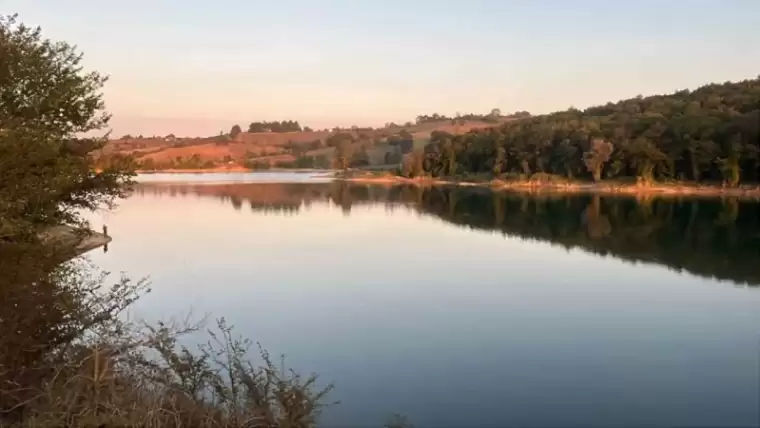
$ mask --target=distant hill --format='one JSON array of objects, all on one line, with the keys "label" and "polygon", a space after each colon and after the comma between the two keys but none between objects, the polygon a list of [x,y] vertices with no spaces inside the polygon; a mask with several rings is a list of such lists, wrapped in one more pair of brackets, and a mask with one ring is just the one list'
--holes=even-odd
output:
[{"label": "distant hill", "polygon": [[319,157],[331,160],[335,142],[330,139],[340,134],[350,135],[352,144],[365,149],[399,135],[410,135],[415,140],[429,140],[433,131],[442,131],[457,135],[480,129],[498,126],[515,119],[514,117],[494,117],[487,120],[444,119],[402,126],[394,125],[378,128],[365,128],[355,127],[337,130],[314,130],[291,132],[239,132],[233,137],[229,134],[210,137],[180,138],[171,135],[163,137],[139,137],[127,136],[109,141],[98,155],[101,162],[105,163],[114,158],[128,156],[134,159],[141,169],[212,168],[224,165],[254,165],[270,167],[283,166],[293,167],[300,156]]}]

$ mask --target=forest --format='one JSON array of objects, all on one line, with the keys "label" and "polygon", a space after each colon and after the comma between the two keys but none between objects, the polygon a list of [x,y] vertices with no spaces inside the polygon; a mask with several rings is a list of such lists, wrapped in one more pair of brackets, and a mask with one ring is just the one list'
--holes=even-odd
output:
[{"label": "forest", "polygon": [[669,95],[642,96],[580,110],[574,108],[546,115],[526,117],[499,126],[458,135],[435,130],[425,151],[410,158],[402,173],[408,176],[426,175],[436,177],[481,174],[497,177],[524,178],[553,176],[570,180],[629,180],[641,183],[671,180],[716,183],[734,187],[744,182],[757,183],[760,179],[760,77],[750,80],[707,85],[692,91],[682,90]]}]

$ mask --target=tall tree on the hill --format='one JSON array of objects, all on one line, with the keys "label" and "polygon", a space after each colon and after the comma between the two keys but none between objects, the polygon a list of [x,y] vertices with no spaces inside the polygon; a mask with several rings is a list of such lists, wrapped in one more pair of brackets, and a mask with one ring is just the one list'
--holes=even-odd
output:
[{"label": "tall tree on the hill", "polygon": [[237,124],[235,124],[231,129],[229,134],[231,139],[236,139],[242,131],[241,127]]}]

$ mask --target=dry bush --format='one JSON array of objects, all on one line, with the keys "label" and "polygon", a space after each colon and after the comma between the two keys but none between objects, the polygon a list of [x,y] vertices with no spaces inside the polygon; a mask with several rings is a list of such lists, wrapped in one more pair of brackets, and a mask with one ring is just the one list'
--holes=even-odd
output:
[{"label": "dry bush", "polygon": [[305,377],[272,362],[270,355],[258,346],[259,363],[250,360],[251,342],[233,337],[232,328],[221,318],[214,330],[208,330],[210,340],[194,349],[179,345],[178,340],[184,334],[200,335],[201,325],[184,321],[150,325],[125,322],[119,314],[148,288],[144,281],[133,282],[123,278],[106,287],[106,274],[92,275],[81,261],[60,265],[41,263],[45,258],[12,257],[0,247],[0,267],[9,267],[8,260],[23,268],[7,270],[0,286],[2,293],[0,324],[3,334],[0,338],[0,426],[37,427],[83,426],[116,427],[205,427],[302,428],[315,426],[330,386],[318,389],[316,375]]}]

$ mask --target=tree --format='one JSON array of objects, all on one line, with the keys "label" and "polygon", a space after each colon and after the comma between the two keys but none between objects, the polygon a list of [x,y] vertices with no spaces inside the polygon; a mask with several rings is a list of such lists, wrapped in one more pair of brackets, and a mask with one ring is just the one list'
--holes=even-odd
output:
[{"label": "tree", "polygon": [[334,167],[337,169],[347,170],[350,164],[352,156],[352,147],[350,139],[341,139],[335,147],[334,162]]},{"label": "tree", "polygon": [[352,150],[351,158],[349,165],[352,167],[358,167],[365,166],[369,165],[369,157],[367,152],[366,147],[361,147],[357,150]]},{"label": "tree", "polygon": [[326,145],[329,147],[336,147],[343,143],[347,141],[347,142],[351,143],[355,142],[355,138],[352,133],[346,132],[339,132],[329,136],[326,140]]},{"label": "tree", "polygon": [[248,132],[251,133],[255,133],[266,132],[266,130],[263,123],[257,122],[252,122],[249,126]]},{"label": "tree", "polygon": [[592,139],[590,150],[584,153],[584,162],[588,170],[592,175],[593,179],[597,182],[601,180],[603,165],[609,161],[615,147],[610,142],[600,139]]},{"label": "tree", "polygon": [[498,108],[493,108],[490,113],[490,117],[491,116],[496,118],[501,117],[501,110]]},{"label": "tree", "polygon": [[626,143],[622,148],[626,156],[637,171],[637,178],[640,182],[649,183],[653,181],[655,168],[661,163],[667,161],[667,156],[650,140],[644,137],[640,137],[632,141]]},{"label": "tree", "polygon": [[151,158],[145,158],[140,164],[140,169],[147,171],[152,171],[156,169],[156,165],[154,160]]},{"label": "tree", "polygon": [[81,226],[87,225],[81,216],[82,210],[92,210],[123,196],[134,175],[134,169],[125,169],[123,164],[105,166],[96,171],[93,158],[107,141],[106,136],[93,136],[107,126],[110,116],[105,110],[101,90],[107,78],[96,72],[85,72],[82,67],[82,57],[72,45],[43,38],[40,28],[31,28],[17,21],[15,16],[0,17],[0,140],[0,239],[14,239],[32,236],[41,228],[62,224]]},{"label": "tree", "polygon": [[242,133],[242,130],[240,126],[236,124],[231,128],[229,135],[231,139],[235,140],[238,136],[238,135]]},{"label": "tree", "polygon": [[493,165],[492,166],[492,173],[494,177],[498,177],[502,172],[504,164],[505,164],[506,152],[504,148],[498,145],[495,149]]},{"label": "tree", "polygon": [[443,145],[443,150],[442,154],[444,162],[445,168],[445,174],[451,176],[455,175],[457,170],[457,165],[456,152],[454,144],[452,140],[447,140]]}]

